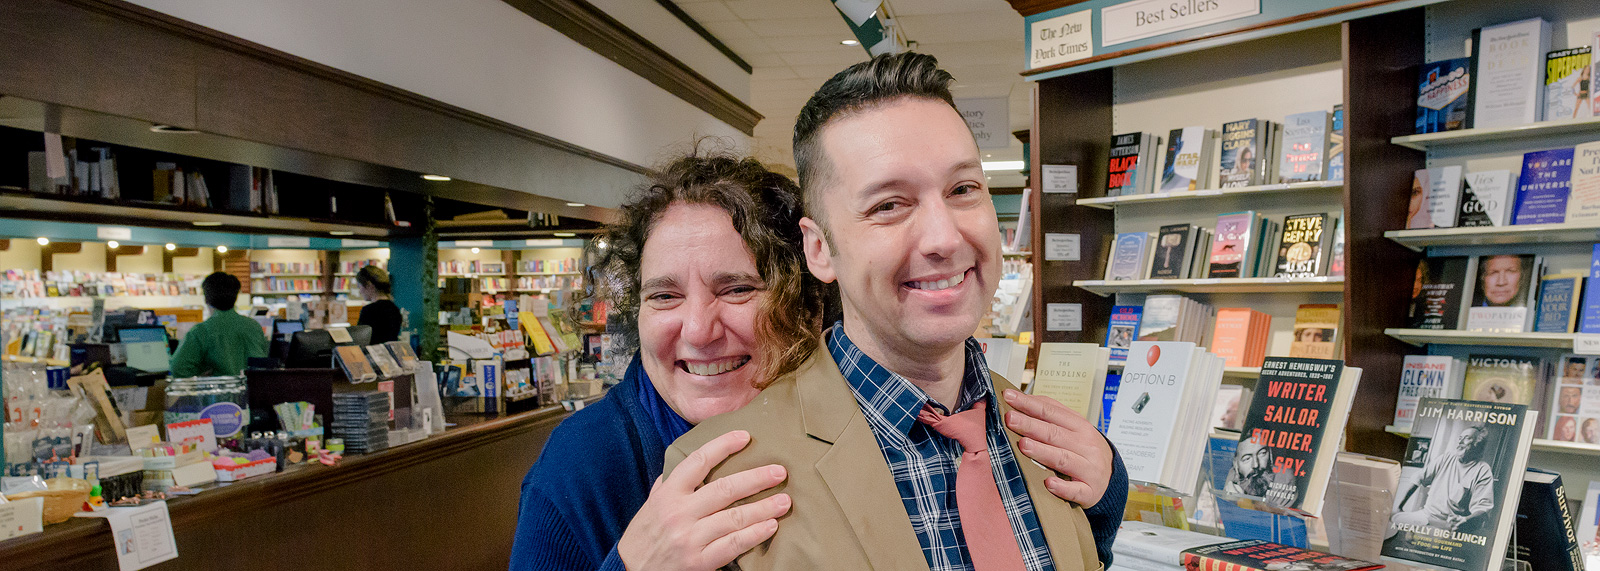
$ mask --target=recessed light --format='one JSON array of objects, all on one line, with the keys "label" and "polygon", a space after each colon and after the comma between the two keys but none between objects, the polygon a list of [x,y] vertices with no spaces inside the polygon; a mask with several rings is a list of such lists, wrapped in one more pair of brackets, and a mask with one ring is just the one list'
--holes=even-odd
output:
[{"label": "recessed light", "polygon": [[192,224],[193,226],[202,227],[212,227],[221,226],[223,223],[219,221],[193,221]]},{"label": "recessed light", "polygon": [[119,242],[112,240],[114,241],[108,241],[106,245],[108,249],[114,250],[120,247]]},{"label": "recessed light", "polygon": [[199,131],[163,124],[153,124],[149,129],[151,132],[173,134],[195,134]]},{"label": "recessed light", "polygon": [[354,235],[354,231],[330,231],[329,234],[335,236],[349,236]]},{"label": "recessed light", "polygon": [[575,233],[567,232],[555,232],[552,236],[559,237],[575,237],[576,235]]},{"label": "recessed light", "polygon": [[476,247],[474,247],[470,249],[471,253],[475,254],[479,254],[480,252],[480,248]]},{"label": "recessed light", "polygon": [[565,204],[570,207],[583,207],[588,206],[584,203],[574,202],[569,202]]},{"label": "recessed light", "polygon": [[432,181],[450,181],[451,178],[447,176],[430,174],[425,174],[420,176],[425,180]]},{"label": "recessed light", "polygon": [[51,241],[46,237],[37,237],[37,243],[42,246],[48,245]]},{"label": "recessed light", "polygon": [[173,251],[178,247],[173,243],[168,243],[165,245],[165,249],[169,251]]},{"label": "recessed light", "polygon": [[853,39],[847,39],[840,42],[841,45],[850,46],[855,46],[859,45],[860,41]]},{"label": "recessed light", "polygon": [[215,250],[219,253],[225,253],[229,250],[228,249],[225,245],[218,245]]}]

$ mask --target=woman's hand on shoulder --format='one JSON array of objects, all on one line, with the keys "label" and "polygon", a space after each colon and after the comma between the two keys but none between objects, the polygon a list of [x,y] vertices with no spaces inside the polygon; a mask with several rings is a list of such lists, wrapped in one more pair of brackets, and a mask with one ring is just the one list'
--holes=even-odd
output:
[{"label": "woman's hand on shoulder", "polygon": [[1023,394],[1019,391],[1007,389],[1003,396],[1012,409],[1004,420],[1007,427],[1022,437],[1018,442],[1021,453],[1067,478],[1051,477],[1046,479],[1046,487],[1059,498],[1076,503],[1086,509],[1097,504],[1107,491],[1113,470],[1113,453],[1109,443],[1087,419],[1049,397]]},{"label": "woman's hand on shoulder", "polygon": [[635,571],[679,570],[696,571],[720,568],[773,535],[778,527],[777,518],[788,512],[791,503],[790,496],[782,493],[737,507],[730,505],[781,483],[786,477],[786,469],[776,464],[750,469],[701,485],[714,467],[745,447],[751,439],[747,431],[733,431],[713,439],[686,457],[668,476],[658,477],[647,500],[629,524],[617,546],[618,553],[627,569]]}]

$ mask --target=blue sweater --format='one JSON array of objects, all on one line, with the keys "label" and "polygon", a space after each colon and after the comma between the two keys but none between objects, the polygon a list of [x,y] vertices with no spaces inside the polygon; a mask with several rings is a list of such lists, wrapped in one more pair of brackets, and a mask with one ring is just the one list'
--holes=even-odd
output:
[{"label": "blue sweater", "polygon": [[[588,570],[625,571],[615,547],[635,513],[641,508],[655,479],[662,473],[666,445],[647,410],[640,404],[641,384],[648,382],[636,358],[622,382],[611,389],[604,398],[565,419],[552,433],[539,458],[522,482],[522,494],[510,565],[511,570],[568,571]],[[1100,502],[1086,511],[1096,542],[1099,558],[1109,566],[1112,556],[1111,547],[1123,514],[1129,482],[1122,460],[1114,448],[1114,470],[1106,493]]]}]

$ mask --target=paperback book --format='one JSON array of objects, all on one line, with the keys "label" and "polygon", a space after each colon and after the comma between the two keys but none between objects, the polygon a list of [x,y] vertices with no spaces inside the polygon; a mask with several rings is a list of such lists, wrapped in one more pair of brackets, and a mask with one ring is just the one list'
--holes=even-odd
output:
[{"label": "paperback book", "polygon": [[1476,401],[1527,405],[1531,403],[1544,365],[1538,358],[1515,355],[1472,354],[1468,356],[1462,398]]},{"label": "paperback book", "polygon": [[1325,180],[1325,164],[1330,126],[1329,112],[1319,110],[1288,115],[1284,121],[1282,147],[1279,157],[1279,183],[1288,183]]},{"label": "paperback book", "polygon": [[1514,215],[1514,224],[1543,224],[1562,223],[1565,217],[1571,184],[1574,149],[1567,148],[1525,153],[1521,174],[1518,180],[1516,205]]},{"label": "paperback book", "polygon": [[1471,304],[1468,310],[1466,329],[1473,331],[1500,332],[1524,332],[1530,329],[1533,313],[1528,309],[1533,300],[1533,289],[1540,271],[1541,258],[1531,254],[1493,254],[1476,258],[1476,271]]},{"label": "paperback book", "polygon": [[1261,128],[1264,121],[1259,119],[1251,118],[1223,124],[1220,156],[1218,165],[1220,173],[1220,187],[1225,188],[1262,185],[1262,173],[1260,168],[1262,153],[1266,145],[1267,130]]},{"label": "paperback book", "polygon": [[1340,318],[1340,310],[1337,304],[1303,304],[1297,308],[1289,356],[1322,359],[1333,359],[1338,357],[1338,330]]},{"label": "paperback book", "polygon": [[1215,353],[1224,359],[1226,367],[1260,367],[1265,354],[1271,320],[1271,315],[1246,307],[1218,309],[1211,345]]},{"label": "paperback book", "polygon": [[1143,312],[1143,306],[1114,306],[1110,316],[1106,342],[1106,346],[1110,351],[1109,360],[1114,363],[1120,363],[1126,361],[1129,348],[1133,341],[1139,339],[1140,323]]},{"label": "paperback book", "polygon": [[1592,444],[1600,444],[1600,357],[1567,354],[1562,356],[1558,364],[1559,368],[1556,380],[1551,383],[1548,411],[1548,433],[1551,440]]},{"label": "paperback book", "polygon": [[1335,456],[1339,449],[1351,402],[1359,382],[1360,370],[1347,367],[1339,360],[1269,357],[1263,363],[1257,387],[1261,389],[1254,395],[1242,428],[1236,460],[1226,480],[1225,492],[1264,499],[1267,504],[1320,517]]},{"label": "paperback book", "polygon": [[1544,81],[1544,58],[1550,47],[1550,23],[1539,17],[1473,30],[1471,46],[1473,98],[1472,128],[1513,127],[1541,121],[1543,102],[1541,94]]},{"label": "paperback book", "polygon": [[1591,94],[1591,46],[1583,46],[1553,51],[1546,53],[1543,121],[1583,118],[1593,116],[1590,106]]},{"label": "paperback book", "polygon": [[1285,278],[1301,278],[1314,277],[1323,273],[1323,266],[1326,241],[1324,227],[1328,214],[1311,214],[1293,215],[1286,217],[1282,225],[1282,236],[1278,250],[1274,277]]},{"label": "paperback book", "polygon": [[1420,72],[1416,125],[1415,132],[1419,134],[1440,132],[1470,128],[1470,113],[1472,108],[1471,91],[1470,58],[1457,58],[1424,64]]},{"label": "paperback book", "polygon": [[1198,239],[1199,228],[1190,224],[1176,224],[1161,227],[1157,234],[1155,252],[1150,274],[1151,279],[1180,279],[1187,278]]},{"label": "paperback book", "polygon": [[1511,196],[1510,171],[1503,170],[1469,173],[1465,176],[1460,211],[1457,217],[1457,227],[1493,227],[1506,226],[1511,223]]},{"label": "paperback book", "polygon": [[1452,357],[1443,355],[1407,355],[1403,362],[1393,425],[1401,432],[1410,433],[1418,404],[1421,398],[1459,398],[1466,363]]},{"label": "paperback book", "polygon": [[1423,258],[1418,264],[1407,328],[1437,330],[1456,329],[1460,322],[1469,269],[1469,259],[1464,256]]}]

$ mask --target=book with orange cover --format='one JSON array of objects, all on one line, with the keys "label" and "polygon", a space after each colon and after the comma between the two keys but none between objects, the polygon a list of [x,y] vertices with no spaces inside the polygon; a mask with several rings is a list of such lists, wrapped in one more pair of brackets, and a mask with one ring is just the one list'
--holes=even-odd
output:
[{"label": "book with orange cover", "polygon": [[1265,355],[1268,328],[1270,324],[1270,315],[1248,308],[1223,308],[1218,310],[1212,340],[1212,351],[1224,358],[1226,367],[1259,367]]}]

